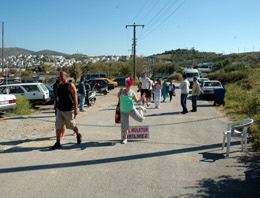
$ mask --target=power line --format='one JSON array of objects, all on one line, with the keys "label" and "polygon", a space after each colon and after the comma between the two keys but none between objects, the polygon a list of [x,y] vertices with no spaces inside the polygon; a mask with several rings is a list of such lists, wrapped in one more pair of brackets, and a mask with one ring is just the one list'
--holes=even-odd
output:
[{"label": "power line", "polygon": [[147,17],[147,15],[148,17],[150,13],[155,7],[159,2],[161,0],[157,0],[155,4],[154,4],[150,10],[149,9],[147,13],[146,11],[146,13],[142,19],[143,22]]},{"label": "power line", "polygon": [[145,38],[149,35],[156,29],[162,25],[164,23],[175,13],[187,2],[187,0],[183,0],[185,1],[182,3],[169,15],[156,27],[155,27],[149,32],[139,39],[139,41]]},{"label": "power line", "polygon": [[179,0],[177,0],[170,2],[168,5],[169,1],[165,4],[157,14],[145,25],[149,27],[143,32],[142,33],[140,36],[141,37],[148,31],[150,26],[155,26],[155,24],[156,24],[167,15],[168,15],[169,11],[171,11],[173,7],[174,7],[176,3],[177,4]]},{"label": "power line", "polygon": [[172,0],[168,0],[168,1],[159,11],[151,20],[146,23],[146,26],[150,24],[163,10],[167,7],[168,7],[168,6],[171,1]]},{"label": "power line", "polygon": [[133,18],[132,22],[136,21],[135,20],[140,14],[148,2],[148,0],[146,0],[142,7],[141,8],[138,12],[137,15]]}]

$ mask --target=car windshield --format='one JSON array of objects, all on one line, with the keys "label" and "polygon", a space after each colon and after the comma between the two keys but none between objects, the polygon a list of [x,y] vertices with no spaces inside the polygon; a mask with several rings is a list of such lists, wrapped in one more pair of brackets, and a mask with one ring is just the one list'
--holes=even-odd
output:
[{"label": "car windshield", "polygon": [[22,87],[26,89],[27,92],[40,92],[40,91],[37,86],[38,85],[22,85]]},{"label": "car windshield", "polygon": [[48,85],[45,84],[45,86],[48,90],[52,90],[52,88]]},{"label": "car windshield", "polygon": [[220,82],[205,82],[204,86],[205,84],[205,87],[220,87],[221,86]]},{"label": "car windshield", "polygon": [[199,76],[198,73],[186,73],[187,77],[188,77],[191,78],[189,77]]}]

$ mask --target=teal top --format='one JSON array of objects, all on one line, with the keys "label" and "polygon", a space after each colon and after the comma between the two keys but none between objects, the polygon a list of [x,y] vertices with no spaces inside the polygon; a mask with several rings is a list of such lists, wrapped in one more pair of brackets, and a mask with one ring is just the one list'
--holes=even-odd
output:
[{"label": "teal top", "polygon": [[123,95],[124,89],[121,93],[120,98],[120,112],[124,113],[132,111],[135,108],[134,105],[132,98],[132,94],[133,92],[132,90],[128,96]]},{"label": "teal top", "polygon": [[163,96],[164,94],[167,98],[169,96],[168,91],[168,87],[167,83],[163,83],[162,86],[162,90]]}]

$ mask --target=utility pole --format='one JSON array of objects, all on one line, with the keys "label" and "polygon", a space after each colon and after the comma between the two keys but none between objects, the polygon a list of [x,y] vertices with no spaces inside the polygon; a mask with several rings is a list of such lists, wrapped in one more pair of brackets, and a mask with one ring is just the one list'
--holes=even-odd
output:
[{"label": "utility pole", "polygon": [[2,22],[2,76],[4,76],[4,22]]},{"label": "utility pole", "polygon": [[134,29],[133,34],[134,34],[133,37],[134,37],[133,40],[133,78],[135,81],[136,77],[136,27],[141,26],[142,26],[143,29],[144,27],[144,25],[136,25],[135,23],[132,25],[126,25],[126,29],[128,27],[133,27],[133,31]]}]

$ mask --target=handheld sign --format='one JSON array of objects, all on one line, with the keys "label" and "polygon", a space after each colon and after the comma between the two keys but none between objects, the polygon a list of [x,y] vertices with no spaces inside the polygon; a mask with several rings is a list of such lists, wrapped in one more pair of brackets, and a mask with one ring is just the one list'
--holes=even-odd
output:
[{"label": "handheld sign", "polygon": [[[127,139],[131,140],[132,139],[148,139],[150,138],[149,131],[149,126],[141,126],[137,127],[131,127],[129,128],[129,132],[127,138]],[[123,134],[122,132],[122,136],[123,138]]]}]

